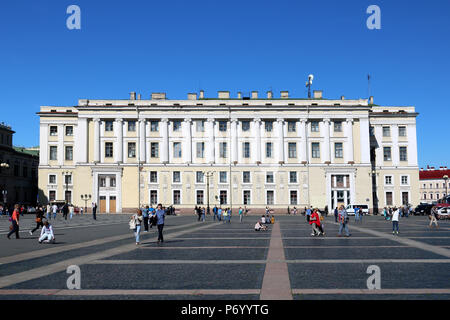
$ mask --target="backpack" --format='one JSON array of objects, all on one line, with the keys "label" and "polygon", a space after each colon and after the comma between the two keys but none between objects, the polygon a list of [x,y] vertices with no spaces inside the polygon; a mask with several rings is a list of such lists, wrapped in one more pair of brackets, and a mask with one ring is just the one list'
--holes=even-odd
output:
[{"label": "backpack", "polygon": [[136,230],[136,221],[135,216],[132,216],[132,217],[129,222],[129,225],[130,229],[134,230],[135,228]]}]

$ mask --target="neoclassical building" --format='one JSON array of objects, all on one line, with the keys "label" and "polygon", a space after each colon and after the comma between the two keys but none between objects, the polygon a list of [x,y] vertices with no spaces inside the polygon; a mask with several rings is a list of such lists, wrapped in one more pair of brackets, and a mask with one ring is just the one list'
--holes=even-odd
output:
[{"label": "neoclassical building", "polygon": [[148,101],[132,92],[128,100],[80,100],[77,106],[62,107],[42,106],[40,112],[40,148],[39,187],[48,200],[66,200],[80,206],[90,206],[92,202],[98,203],[101,212],[129,212],[141,204],[155,204],[172,205],[184,212],[191,212],[195,205],[247,206],[254,214],[268,206],[284,214],[288,206],[302,208],[310,205],[321,208],[332,208],[340,204],[368,205],[373,211],[380,207],[419,203],[419,173],[417,160],[416,121],[417,114],[412,106],[376,106],[371,99],[348,100],[343,97],[335,100],[322,98],[322,91],[315,91],[312,99],[292,99],[285,90],[278,99],[269,91],[262,99],[255,90],[248,97],[238,93],[237,98],[231,98],[229,91],[219,91],[217,98],[206,98],[204,92],[189,93],[187,100],[169,100],[164,93],[153,93]]}]

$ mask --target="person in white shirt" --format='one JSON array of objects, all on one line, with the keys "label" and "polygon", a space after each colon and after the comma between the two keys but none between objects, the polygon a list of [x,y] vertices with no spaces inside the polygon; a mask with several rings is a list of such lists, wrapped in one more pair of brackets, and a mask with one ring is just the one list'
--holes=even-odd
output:
[{"label": "person in white shirt", "polygon": [[267,230],[267,227],[264,225],[259,222],[261,221],[258,221],[255,225],[255,231],[260,231],[260,230],[264,231]]},{"label": "person in white shirt", "polygon": [[399,218],[400,212],[398,208],[394,208],[392,217],[393,229],[393,234],[399,234]]},{"label": "person in white shirt", "polygon": [[266,219],[264,215],[261,217],[261,224],[265,225],[264,224],[266,223]]},{"label": "person in white shirt", "polygon": [[52,226],[47,222],[49,221],[45,221],[44,224],[43,229],[42,227],[41,234],[39,239],[39,243],[45,242],[46,243],[54,242],[55,240],[55,239]]},{"label": "person in white shirt", "polygon": [[56,204],[55,203],[52,207],[53,219],[56,219],[58,208]]},{"label": "person in white shirt", "polygon": [[72,219],[74,211],[74,207],[72,203],[69,207],[69,214],[70,214],[69,218]]}]

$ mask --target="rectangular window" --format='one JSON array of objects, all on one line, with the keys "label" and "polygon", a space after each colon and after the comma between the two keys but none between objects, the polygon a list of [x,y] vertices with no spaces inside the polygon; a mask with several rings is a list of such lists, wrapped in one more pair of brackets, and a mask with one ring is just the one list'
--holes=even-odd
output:
[{"label": "rectangular window", "polygon": [[57,126],[50,126],[50,136],[57,136],[58,130]]},{"label": "rectangular window", "polygon": [[159,143],[157,142],[152,142],[151,145],[151,158],[158,158],[159,156]]},{"label": "rectangular window", "polygon": [[221,190],[220,193],[219,197],[220,201],[220,205],[226,205],[227,203],[227,191],[225,190]]},{"label": "rectangular window", "polygon": [[273,190],[269,190],[267,191],[266,192],[266,199],[267,205],[274,205],[274,192]]},{"label": "rectangular window", "polygon": [[151,121],[150,124],[150,128],[151,132],[157,132],[159,129],[159,122],[157,121]]},{"label": "rectangular window", "polygon": [[135,142],[131,142],[129,143],[128,144],[128,158],[135,158],[136,156],[136,144]]},{"label": "rectangular window", "polygon": [[50,160],[57,160],[57,146],[50,146]]},{"label": "rectangular window", "polygon": [[273,130],[273,121],[265,121],[265,131],[268,132],[272,132]]},{"label": "rectangular window", "polygon": [[250,121],[242,121],[242,131],[244,132],[249,131],[250,127]]},{"label": "rectangular window", "polygon": [[177,120],[175,120],[172,122],[173,126],[173,131],[175,132],[179,132],[181,128],[181,121]]},{"label": "rectangular window", "polygon": [[114,131],[113,130],[113,121],[105,121],[105,131],[110,132]]},{"label": "rectangular window", "polygon": [[222,158],[227,158],[227,143],[225,142],[220,142],[219,145],[219,157]]},{"label": "rectangular window", "polygon": [[385,176],[385,184],[388,185],[392,185],[392,176]]},{"label": "rectangular window", "polygon": [[199,205],[203,205],[204,203],[204,191],[202,190],[197,190],[196,195],[196,204]]},{"label": "rectangular window", "polygon": [[312,158],[320,158],[320,143],[313,143],[311,144],[312,154]]},{"label": "rectangular window", "polygon": [[204,183],[204,173],[201,171],[197,171],[196,174],[196,183]]},{"label": "rectangular window", "polygon": [[312,121],[311,124],[311,132],[319,132],[319,122],[317,121]]},{"label": "rectangular window", "polygon": [[68,161],[72,161],[73,159],[73,146],[66,146],[65,149],[65,160]]},{"label": "rectangular window", "polygon": [[181,158],[182,154],[181,146],[181,142],[174,142],[173,145],[173,157],[176,158]]},{"label": "rectangular window", "polygon": [[266,175],[266,183],[274,183],[274,176],[273,172],[267,172]]},{"label": "rectangular window", "polygon": [[384,161],[391,161],[391,147],[384,147],[383,149],[383,153]]},{"label": "rectangular window", "polygon": [[334,132],[342,132],[342,121],[335,121],[334,124]]},{"label": "rectangular window", "polygon": [[405,137],[407,136],[406,131],[406,127],[404,126],[400,126],[398,127],[399,131],[399,136],[401,137]]},{"label": "rectangular window", "polygon": [[271,142],[267,142],[266,145],[266,158],[272,158],[272,156],[273,144]]},{"label": "rectangular window", "polygon": [[289,183],[297,183],[297,173],[296,171],[293,171],[289,172]]},{"label": "rectangular window", "polygon": [[288,121],[288,132],[296,132],[296,122],[294,121]]},{"label": "rectangular window", "polygon": [[205,127],[204,125],[205,121],[203,120],[196,120],[195,123],[196,128],[196,132],[203,132],[205,131]]},{"label": "rectangular window", "polygon": [[56,184],[56,175],[49,175],[49,184]]},{"label": "rectangular window", "polygon": [[196,154],[197,158],[204,158],[204,142],[197,142],[196,145]]},{"label": "rectangular window", "polygon": [[386,192],[386,205],[388,206],[392,206],[393,204],[393,196],[392,192]]},{"label": "rectangular window", "polygon": [[297,191],[295,190],[291,190],[290,193],[290,204],[292,205],[296,205],[298,204],[298,200]]},{"label": "rectangular window", "polygon": [[176,205],[182,204],[181,203],[181,191],[179,190],[174,190],[173,193],[173,204]]},{"label": "rectangular window", "polygon": [[110,180],[110,187],[112,187],[112,188],[116,187],[116,179],[115,177],[111,177]]},{"label": "rectangular window", "polygon": [[105,156],[106,158],[110,158],[113,157],[113,143],[111,142],[106,142],[105,145]]},{"label": "rectangular window", "polygon": [[390,127],[382,127],[383,137],[390,137]]},{"label": "rectangular window", "polygon": [[399,151],[400,161],[405,161],[409,160],[407,158],[407,147],[399,147]]},{"label": "rectangular window", "polygon": [[343,143],[335,143],[335,158],[343,158]]},{"label": "rectangular window", "polygon": [[66,126],[65,131],[66,136],[73,136],[73,126]]},{"label": "rectangular window", "polygon": [[227,172],[225,171],[221,171],[219,175],[220,175],[220,183],[227,183]]},{"label": "rectangular window", "polygon": [[408,176],[401,176],[401,184],[404,185],[408,185]]},{"label": "rectangular window", "polygon": [[156,205],[158,202],[157,190],[150,190],[150,204],[152,205]]},{"label": "rectangular window", "polygon": [[251,176],[250,171],[244,171],[243,174],[243,183],[251,183]]},{"label": "rectangular window", "polygon": [[136,130],[136,121],[128,121],[128,131],[131,132],[135,132]]},{"label": "rectangular window", "polygon": [[250,205],[251,203],[251,191],[249,190],[244,190],[243,193],[243,205]]},{"label": "rectangular window", "polygon": [[243,145],[243,158],[250,158],[250,143],[248,142],[244,142]]},{"label": "rectangular window", "polygon": [[219,121],[219,131],[224,132],[228,131],[227,130],[227,121]]},{"label": "rectangular window", "polygon": [[181,175],[180,171],[174,171],[173,174],[173,183],[180,183],[181,181]]},{"label": "rectangular window", "polygon": [[157,177],[158,179],[157,171],[150,171],[150,183],[157,183],[158,181],[158,180]]},{"label": "rectangular window", "polygon": [[52,190],[50,191],[49,192],[49,199],[50,203],[51,201],[55,201],[56,199],[56,191]]},{"label": "rectangular window", "polygon": [[106,187],[106,178],[104,177],[99,177],[99,186],[102,187]]},{"label": "rectangular window", "polygon": [[297,156],[296,143],[288,143],[288,154],[289,158],[297,158]]}]

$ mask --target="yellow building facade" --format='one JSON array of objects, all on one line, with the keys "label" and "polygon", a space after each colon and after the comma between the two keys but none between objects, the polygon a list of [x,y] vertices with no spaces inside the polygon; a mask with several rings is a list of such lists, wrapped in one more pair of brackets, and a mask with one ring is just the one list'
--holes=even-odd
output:
[{"label": "yellow building facade", "polygon": [[343,97],[337,100],[323,99],[320,92],[315,92],[313,99],[292,99],[284,91],[277,100],[270,91],[265,98],[258,98],[257,91],[247,98],[238,93],[238,98],[231,99],[228,91],[220,91],[217,98],[206,98],[202,90],[199,96],[191,92],[186,100],[169,100],[164,93],[154,93],[149,100],[142,100],[133,92],[128,100],[79,100],[78,106],[64,107],[42,106],[40,112],[40,149],[39,188],[47,201],[65,200],[82,207],[97,203],[101,212],[131,212],[140,205],[161,204],[191,213],[194,205],[232,207],[247,206],[252,213],[260,213],[267,205],[278,213],[286,213],[288,207],[303,208],[309,206],[331,209],[341,204],[368,205],[372,211],[387,206],[419,203],[419,182],[417,158],[416,121],[417,114],[414,107],[388,107],[376,106],[368,99],[348,100]]}]

